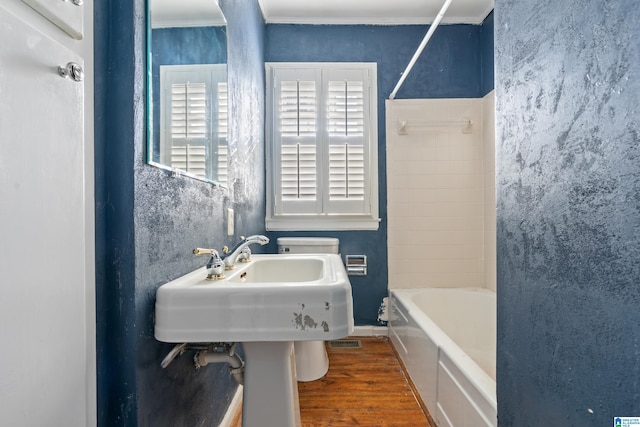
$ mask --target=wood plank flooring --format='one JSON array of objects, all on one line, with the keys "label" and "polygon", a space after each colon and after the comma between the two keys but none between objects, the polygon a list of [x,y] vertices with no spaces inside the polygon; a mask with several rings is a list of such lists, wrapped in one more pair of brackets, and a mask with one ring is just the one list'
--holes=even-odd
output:
[{"label": "wood plank flooring", "polygon": [[[362,344],[362,348],[327,348],[330,362],[329,371],[325,377],[316,381],[298,383],[302,427],[349,427],[354,426],[377,427],[430,427],[430,416],[422,408],[387,337],[356,337]],[[239,418],[233,427],[242,427]]]}]

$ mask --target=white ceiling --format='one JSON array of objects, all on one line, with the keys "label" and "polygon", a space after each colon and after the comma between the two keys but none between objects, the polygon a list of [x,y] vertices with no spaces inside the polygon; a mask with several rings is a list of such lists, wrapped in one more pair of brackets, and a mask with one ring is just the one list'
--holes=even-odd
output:
[{"label": "white ceiling", "polygon": [[213,25],[216,26],[225,24],[225,20],[218,6],[217,0],[149,0],[151,23],[152,28],[185,27],[192,27]]},{"label": "white ceiling", "polygon": [[[320,24],[370,24],[391,25],[414,24],[431,24],[443,5],[444,0],[258,0],[266,22],[271,23]],[[480,24],[493,8],[494,0],[453,0],[441,22],[446,23],[459,23]]]},{"label": "white ceiling", "polygon": [[[382,25],[431,24],[442,7],[444,0],[258,0],[266,23],[319,24],[363,24]],[[153,28],[163,27],[213,25],[224,25],[224,20],[219,11],[216,0],[150,0],[151,15]],[[461,23],[480,24],[493,8],[494,0],[453,0],[441,22],[445,23]]]}]

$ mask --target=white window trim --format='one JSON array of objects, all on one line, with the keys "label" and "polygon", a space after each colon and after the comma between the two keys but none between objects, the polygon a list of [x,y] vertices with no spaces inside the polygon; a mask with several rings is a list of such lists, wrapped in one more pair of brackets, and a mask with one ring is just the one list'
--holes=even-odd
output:
[{"label": "white window trim", "polygon": [[[266,132],[267,137],[266,152],[266,165],[267,169],[266,180],[267,189],[266,212],[266,229],[270,231],[301,231],[324,230],[328,231],[351,230],[377,230],[379,226],[378,154],[377,81],[377,63],[266,63],[267,87],[267,109]],[[274,142],[275,129],[273,129],[274,115],[273,106],[275,98],[274,89],[274,73],[276,69],[301,69],[299,68],[318,69],[355,69],[368,70],[370,78],[369,93],[369,107],[368,123],[369,139],[368,143],[369,155],[368,163],[370,184],[368,198],[370,206],[368,214],[337,214],[323,213],[301,214],[276,214],[274,208],[276,201],[275,175],[277,160],[274,155]]]}]

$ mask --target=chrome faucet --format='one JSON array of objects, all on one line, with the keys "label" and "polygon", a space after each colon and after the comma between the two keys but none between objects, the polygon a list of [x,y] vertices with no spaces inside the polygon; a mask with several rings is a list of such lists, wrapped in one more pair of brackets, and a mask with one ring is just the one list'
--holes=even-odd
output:
[{"label": "chrome faucet", "polygon": [[254,235],[246,238],[242,237],[240,238],[243,239],[230,250],[225,246],[223,249],[223,254],[222,259],[226,270],[235,268],[235,264],[238,259],[244,262],[250,262],[251,250],[247,247],[251,244],[256,243],[264,245],[270,242],[268,237],[261,235]]},{"label": "chrome faucet", "polygon": [[204,255],[212,255],[206,266],[209,271],[207,278],[209,280],[218,280],[224,278],[224,263],[218,252],[214,249],[196,248],[193,250],[193,254],[197,256]]}]

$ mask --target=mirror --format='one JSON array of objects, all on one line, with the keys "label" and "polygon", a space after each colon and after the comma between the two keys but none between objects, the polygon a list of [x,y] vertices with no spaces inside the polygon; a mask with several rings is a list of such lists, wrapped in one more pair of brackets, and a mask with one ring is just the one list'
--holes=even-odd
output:
[{"label": "mirror", "polygon": [[147,163],[158,167],[225,187],[228,181],[228,151],[227,138],[228,118],[226,61],[227,55],[226,22],[216,0],[148,0],[147,23],[147,51],[148,128]]}]

